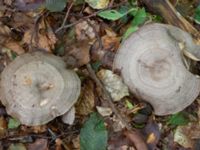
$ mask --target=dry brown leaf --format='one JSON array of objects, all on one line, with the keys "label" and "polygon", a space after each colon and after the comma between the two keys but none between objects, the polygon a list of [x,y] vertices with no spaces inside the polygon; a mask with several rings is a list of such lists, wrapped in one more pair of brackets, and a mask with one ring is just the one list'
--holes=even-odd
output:
[{"label": "dry brown leaf", "polygon": [[111,96],[113,99],[113,101],[118,101],[122,99],[124,97],[129,95],[128,87],[124,84],[120,76],[117,75],[112,72],[112,71],[104,69],[101,69],[97,74],[97,75],[99,78],[103,83],[105,87],[111,95]]},{"label": "dry brown leaf", "polygon": [[94,102],[95,97],[93,92],[94,88],[94,85],[92,81],[88,80],[83,84],[80,97],[76,105],[76,112],[80,115],[87,115],[92,112],[95,104],[95,100]]},{"label": "dry brown leaf", "polygon": [[0,137],[4,136],[5,133],[7,128],[7,123],[4,117],[1,116],[0,119]]},{"label": "dry brown leaf", "polygon": [[94,39],[95,37],[95,33],[93,27],[94,27],[97,33],[99,30],[99,25],[94,21],[89,20],[90,24],[92,24],[92,26],[88,24],[88,22],[87,21],[83,21],[80,23],[76,25],[75,24],[75,28],[76,38],[79,40],[83,40]]},{"label": "dry brown leaf", "polygon": [[106,35],[102,37],[102,41],[104,49],[108,50],[113,51],[117,50],[120,44],[120,42],[121,38],[119,37],[112,36]]},{"label": "dry brown leaf", "polygon": [[4,45],[5,47],[11,50],[19,55],[24,53],[25,51],[21,45],[19,44],[20,43],[13,40],[8,40],[10,41],[6,41],[6,43]]},{"label": "dry brown leaf", "polygon": [[176,142],[183,146],[183,147],[188,148],[194,148],[195,140],[195,139],[199,139],[200,137],[200,127],[199,123],[194,122],[192,123],[187,124],[189,125],[182,126],[178,126],[176,130],[175,129],[174,138],[174,142]]},{"label": "dry brown leaf", "polygon": [[54,149],[57,150],[62,150],[62,140],[59,138],[58,137],[55,141],[56,148]]},{"label": "dry brown leaf", "polygon": [[34,18],[35,14],[33,12],[28,14],[29,13],[16,12],[13,16],[13,17],[10,23],[11,26],[16,29],[20,29],[22,28],[26,33],[26,29],[27,30],[34,27],[34,20],[35,22]]},{"label": "dry brown leaf", "polygon": [[48,140],[46,139],[37,139],[34,143],[28,144],[28,150],[48,150],[48,146],[47,148],[48,144]]},{"label": "dry brown leaf", "polygon": [[[50,52],[55,48],[55,44],[57,41],[57,39],[55,35],[47,21],[45,21],[44,19],[40,22],[39,27],[39,29],[37,33],[36,32],[33,28],[30,29],[26,32],[25,33],[23,40],[23,42],[29,45],[31,45],[40,49],[43,49],[49,52]],[[32,38],[32,43],[31,41]],[[34,32],[34,36],[33,34]]]},{"label": "dry brown leaf", "polygon": [[75,149],[80,150],[80,138],[81,137],[77,136],[72,139],[73,147]]},{"label": "dry brown leaf", "polygon": [[67,65],[70,66],[77,67],[82,66],[86,64],[90,61],[89,50],[89,41],[78,41],[78,42],[73,44],[69,47],[66,48],[66,54],[64,59]]}]

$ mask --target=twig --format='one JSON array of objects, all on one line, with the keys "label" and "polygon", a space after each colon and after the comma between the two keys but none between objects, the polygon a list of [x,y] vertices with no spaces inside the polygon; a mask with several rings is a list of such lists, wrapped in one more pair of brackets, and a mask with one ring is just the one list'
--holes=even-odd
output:
[{"label": "twig", "polygon": [[87,16],[83,17],[80,19],[70,24],[63,26],[63,29],[66,29],[75,25],[83,21],[96,16],[97,14],[101,12],[109,9],[118,7],[127,2],[128,1],[124,1],[120,3],[111,7],[110,7],[103,9],[97,11]]},{"label": "twig", "polygon": [[39,29],[39,24],[43,16],[46,12],[45,10],[44,12],[43,12],[37,16],[35,21],[33,30],[31,36],[30,43],[29,47],[30,45],[30,49],[32,52],[33,48],[33,40],[37,40],[38,38],[38,29],[39,31],[38,27]]},{"label": "twig", "polygon": [[68,10],[67,11],[64,19],[62,25],[54,32],[57,33],[62,30],[66,23],[68,17],[71,9],[74,3],[72,2],[69,6]]},{"label": "twig", "polygon": [[132,129],[131,127],[126,120],[122,117],[120,113],[117,109],[114,104],[111,96],[110,95],[110,94],[105,88],[102,83],[97,77],[95,73],[90,64],[87,64],[87,69],[91,77],[101,89],[102,89],[103,93],[108,101],[109,104],[112,110],[115,114],[125,126],[127,129],[127,130],[131,130]]}]

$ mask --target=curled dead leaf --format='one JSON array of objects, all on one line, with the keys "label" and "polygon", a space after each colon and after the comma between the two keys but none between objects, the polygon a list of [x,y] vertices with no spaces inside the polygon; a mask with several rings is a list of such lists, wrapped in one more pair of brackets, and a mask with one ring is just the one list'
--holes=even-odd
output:
[{"label": "curled dead leaf", "polygon": [[88,20],[88,23],[87,21],[83,21],[79,23],[76,26],[75,24],[75,28],[76,38],[79,40],[84,40],[93,39],[95,38],[95,34],[94,27],[97,33],[99,30],[99,26],[96,22],[92,20]]},{"label": "curled dead leaf", "polygon": [[31,45],[40,49],[43,49],[49,52],[50,52],[55,48],[55,44],[57,41],[57,39],[52,29],[48,23],[45,19],[41,19],[43,20],[39,23],[39,27],[38,31],[33,28],[32,28],[25,32],[23,39],[23,43],[30,45]]},{"label": "curled dead leaf", "polygon": [[86,64],[90,61],[89,49],[90,45],[89,46],[89,41],[79,41],[77,42],[72,44],[68,47],[65,48],[66,56],[65,54],[64,59],[66,63],[68,66],[77,67],[82,66]]},{"label": "curled dead leaf", "polygon": [[97,75],[99,78],[103,83],[105,87],[111,95],[111,97],[112,97],[114,101],[118,101],[122,99],[124,97],[129,95],[128,87],[123,83],[121,78],[117,75],[112,72],[112,71],[104,69],[100,70],[97,74]]},{"label": "curled dead leaf", "polygon": [[117,50],[120,44],[120,42],[121,38],[119,37],[112,36],[106,35],[102,37],[102,42],[104,49],[108,50],[113,51]]}]

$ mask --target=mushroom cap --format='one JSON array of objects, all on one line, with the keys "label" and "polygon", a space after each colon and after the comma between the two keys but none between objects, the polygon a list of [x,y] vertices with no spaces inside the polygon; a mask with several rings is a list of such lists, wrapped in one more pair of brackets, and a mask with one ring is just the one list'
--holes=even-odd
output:
[{"label": "mushroom cap", "polygon": [[[155,23],[149,24],[142,27],[136,32],[132,34],[129,38],[122,43],[118,51],[114,60],[113,67],[114,70],[120,70],[124,81],[128,86],[131,91],[138,97],[150,103],[153,107],[156,115],[164,115],[173,114],[182,110],[193,102],[198,95],[200,90],[200,80],[186,69],[182,61],[181,51],[177,41],[171,37],[168,33],[168,29],[176,29],[181,30],[176,27],[169,25]],[[191,36],[184,31],[182,31],[184,35]]]},{"label": "mushroom cap", "polygon": [[0,97],[3,104],[6,107],[7,113],[16,118],[23,124],[32,126],[33,125],[39,125],[44,124],[65,113],[72,107],[77,100],[80,93],[80,80],[74,71],[68,70],[65,68],[65,64],[60,57],[51,54],[39,52],[32,53],[28,53],[19,56],[5,68],[1,75],[0,90]]}]

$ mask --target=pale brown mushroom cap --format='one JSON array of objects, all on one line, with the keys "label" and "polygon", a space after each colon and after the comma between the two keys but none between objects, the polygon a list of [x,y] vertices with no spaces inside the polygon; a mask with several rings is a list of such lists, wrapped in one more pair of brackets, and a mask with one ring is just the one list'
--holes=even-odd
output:
[{"label": "pale brown mushroom cap", "polygon": [[[144,100],[150,103],[153,107],[156,115],[165,115],[172,114],[178,112],[182,110],[193,102],[198,95],[200,90],[200,80],[194,75],[189,72],[185,67],[182,61],[181,52],[177,42],[168,34],[168,28],[177,28],[172,26],[168,25],[154,23],[154,24],[145,25],[123,42],[116,55],[114,62],[114,69],[121,70],[121,74],[125,82],[133,93]],[[181,31],[185,33],[187,32]]]},{"label": "pale brown mushroom cap", "polygon": [[65,64],[62,59],[54,55],[40,52],[35,52],[33,53],[27,53],[23,55],[19,56],[11,63],[5,68],[1,75],[0,92],[2,102],[5,106],[8,114],[20,120],[21,123],[27,125],[39,125],[44,124],[63,114],[69,110],[77,100],[80,93],[80,80],[75,72],[66,69]]}]

